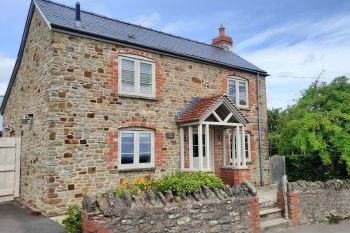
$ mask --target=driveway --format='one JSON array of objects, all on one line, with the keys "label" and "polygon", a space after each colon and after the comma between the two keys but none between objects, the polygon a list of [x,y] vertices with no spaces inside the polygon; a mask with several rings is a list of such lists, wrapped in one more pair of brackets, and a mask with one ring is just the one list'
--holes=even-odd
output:
[{"label": "driveway", "polygon": [[296,227],[296,228],[278,231],[278,233],[349,233],[350,231],[350,221],[342,221],[338,224],[320,224],[316,225],[300,226]]},{"label": "driveway", "polygon": [[64,228],[57,223],[43,216],[35,216],[31,215],[31,211],[28,209],[23,207],[15,202],[8,202],[6,203],[0,203],[0,233],[65,233]]}]

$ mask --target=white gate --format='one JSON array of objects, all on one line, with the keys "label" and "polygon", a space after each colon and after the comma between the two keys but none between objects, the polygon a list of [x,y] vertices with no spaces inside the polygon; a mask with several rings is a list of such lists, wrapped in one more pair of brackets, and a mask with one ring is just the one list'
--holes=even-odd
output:
[{"label": "white gate", "polygon": [[9,201],[13,200],[14,198],[19,196],[20,167],[20,138],[0,138],[0,202]]}]

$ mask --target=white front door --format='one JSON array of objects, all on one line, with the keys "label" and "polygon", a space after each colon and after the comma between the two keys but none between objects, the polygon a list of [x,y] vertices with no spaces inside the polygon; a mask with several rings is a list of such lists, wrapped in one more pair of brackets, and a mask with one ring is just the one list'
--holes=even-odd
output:
[{"label": "white front door", "polygon": [[[214,146],[213,143],[213,132],[214,131],[210,130],[209,140],[210,152],[208,156],[209,156],[209,163],[208,165],[206,152],[205,135],[203,131],[202,137],[203,147],[202,145],[203,157],[203,170],[207,170],[212,171],[213,169]],[[192,133],[193,146],[192,150],[193,160],[193,169],[195,170],[199,170],[200,168],[199,159],[199,155],[198,136],[198,132],[196,131]]]}]

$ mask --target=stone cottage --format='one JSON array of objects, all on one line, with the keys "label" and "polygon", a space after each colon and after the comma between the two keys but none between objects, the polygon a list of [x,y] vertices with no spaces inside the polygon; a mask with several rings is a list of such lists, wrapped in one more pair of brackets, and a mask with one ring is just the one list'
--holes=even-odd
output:
[{"label": "stone cottage", "polygon": [[45,0],[32,0],[17,60],[1,109],[5,127],[4,137],[20,137],[22,142],[21,153],[20,197],[28,203],[34,205],[46,215],[51,215],[63,213],[67,205],[78,202],[85,193],[100,193],[116,186],[122,176],[130,178],[150,174],[157,176],[182,171],[207,171],[215,174],[231,185],[246,179],[257,185],[269,184],[269,176],[266,129],[267,123],[265,80],[267,73],[234,53],[232,38],[226,35],[224,26],[219,27],[219,35],[212,40],[212,44],[206,44],[80,10],[79,3],[74,8]]}]

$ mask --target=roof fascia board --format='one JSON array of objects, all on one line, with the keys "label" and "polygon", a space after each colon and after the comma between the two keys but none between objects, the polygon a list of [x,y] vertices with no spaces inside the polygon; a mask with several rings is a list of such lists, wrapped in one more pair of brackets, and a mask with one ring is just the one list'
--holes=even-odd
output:
[{"label": "roof fascia board", "polygon": [[21,61],[23,53],[29,30],[30,25],[33,17],[35,7],[34,2],[33,0],[31,2],[29,11],[27,17],[25,26],[22,37],[20,46],[15,65],[13,69],[9,83],[0,109],[0,114],[3,115],[8,99],[10,93],[18,71]]},{"label": "roof fascia board", "polygon": [[52,30],[58,32],[71,35],[80,36],[85,38],[97,40],[109,43],[122,45],[145,50],[149,52],[156,52],[163,55],[166,55],[182,59],[186,58],[187,60],[194,61],[198,62],[199,61],[205,64],[214,65],[218,67],[223,67],[232,69],[236,69],[248,72],[256,75],[258,73],[263,77],[268,76],[268,73],[259,71],[231,65],[210,60],[199,57],[182,54],[176,53],[155,48],[144,46],[126,41],[117,40],[106,36],[103,36],[92,33],[84,32],[80,31],[54,24],[51,24]]}]

